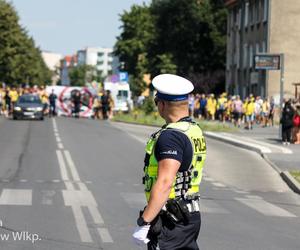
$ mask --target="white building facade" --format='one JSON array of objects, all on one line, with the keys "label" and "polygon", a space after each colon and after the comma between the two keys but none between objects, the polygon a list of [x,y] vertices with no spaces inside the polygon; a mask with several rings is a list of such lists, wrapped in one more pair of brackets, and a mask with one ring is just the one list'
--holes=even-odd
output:
[{"label": "white building facade", "polygon": [[49,70],[51,70],[53,74],[52,79],[52,85],[56,85],[57,81],[59,80],[60,72],[60,63],[62,59],[63,56],[60,54],[46,51],[42,51],[42,57]]},{"label": "white building facade", "polygon": [[78,65],[90,65],[96,67],[97,71],[100,72],[101,76],[104,77],[113,74],[118,67],[118,60],[113,54],[113,50],[112,48],[92,47],[88,47],[86,48],[78,51],[77,54],[78,61]]}]

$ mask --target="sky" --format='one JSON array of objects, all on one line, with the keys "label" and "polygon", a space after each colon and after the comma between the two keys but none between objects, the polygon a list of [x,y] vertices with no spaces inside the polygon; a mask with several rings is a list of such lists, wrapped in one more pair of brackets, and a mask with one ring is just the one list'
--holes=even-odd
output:
[{"label": "sky", "polygon": [[113,47],[116,41],[116,37],[121,33],[121,24],[119,14],[123,14],[126,9],[128,12],[133,4],[141,5],[144,3],[149,4],[152,0],[61,0],[11,0],[20,17],[20,24],[27,29],[29,33],[34,39],[37,45],[43,50],[62,54],[63,55],[75,54],[78,50],[88,46],[93,47]]}]

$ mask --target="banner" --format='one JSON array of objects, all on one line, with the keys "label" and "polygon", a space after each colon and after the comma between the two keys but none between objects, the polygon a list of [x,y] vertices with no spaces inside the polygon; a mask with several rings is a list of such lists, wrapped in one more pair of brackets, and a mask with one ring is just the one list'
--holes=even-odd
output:
[{"label": "banner", "polygon": [[87,117],[85,118],[91,117],[93,112],[92,108],[93,102],[93,97],[97,95],[97,90],[93,88],[83,87],[77,87],[55,86],[48,86],[47,85],[46,90],[48,97],[52,92],[53,89],[57,97],[56,102],[56,110],[58,116],[66,116],[70,117],[73,113],[74,107],[72,100],[72,96],[78,91],[79,91],[81,95],[80,116],[81,117]]}]

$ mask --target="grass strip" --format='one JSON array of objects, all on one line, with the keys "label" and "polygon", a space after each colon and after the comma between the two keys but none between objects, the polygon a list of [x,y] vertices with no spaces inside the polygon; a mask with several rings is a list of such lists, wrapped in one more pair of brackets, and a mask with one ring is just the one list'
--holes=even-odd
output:
[{"label": "grass strip", "polygon": [[300,171],[290,171],[290,173],[300,184]]},{"label": "grass strip", "polygon": [[[133,112],[125,114],[123,113],[119,113],[114,116],[113,121],[117,121],[131,123],[146,125],[155,126],[161,126],[166,122],[157,114],[159,113],[153,113],[149,115],[145,115],[143,112],[139,111],[133,111]],[[199,123],[203,131],[225,132],[233,132],[237,130],[237,129],[232,127],[227,124],[224,124],[217,121],[204,121],[195,119],[199,122]]]}]

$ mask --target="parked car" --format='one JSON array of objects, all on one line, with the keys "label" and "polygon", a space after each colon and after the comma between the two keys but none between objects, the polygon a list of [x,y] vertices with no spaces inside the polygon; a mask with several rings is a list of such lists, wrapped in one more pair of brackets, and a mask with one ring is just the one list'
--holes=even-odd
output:
[{"label": "parked car", "polygon": [[44,120],[43,108],[43,105],[38,95],[26,94],[21,96],[20,96],[14,107],[13,112],[13,118],[14,120],[27,118],[32,119]]}]

